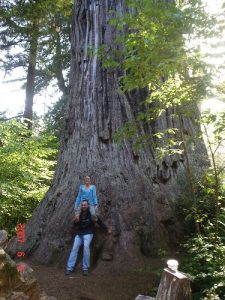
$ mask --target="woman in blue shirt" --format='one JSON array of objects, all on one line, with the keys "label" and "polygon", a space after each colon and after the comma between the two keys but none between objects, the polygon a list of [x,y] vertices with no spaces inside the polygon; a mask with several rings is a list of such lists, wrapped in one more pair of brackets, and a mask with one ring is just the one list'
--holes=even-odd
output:
[{"label": "woman in blue shirt", "polygon": [[91,185],[91,180],[89,176],[86,176],[85,179],[85,183],[84,185],[80,185],[79,190],[79,192],[76,198],[75,205],[75,220],[78,221],[79,221],[79,217],[81,210],[81,205],[82,201],[87,200],[89,205],[89,210],[91,214],[92,218],[93,221],[97,221],[97,207],[98,201],[96,193],[96,187],[95,185]]}]

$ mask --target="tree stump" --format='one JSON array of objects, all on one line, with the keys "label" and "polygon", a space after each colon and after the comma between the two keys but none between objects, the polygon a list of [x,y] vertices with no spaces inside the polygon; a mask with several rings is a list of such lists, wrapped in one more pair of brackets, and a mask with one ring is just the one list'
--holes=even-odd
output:
[{"label": "tree stump", "polygon": [[47,294],[42,291],[36,279],[33,274],[33,270],[25,263],[20,263],[16,264],[4,250],[0,247],[0,300],[27,300],[25,299],[34,300],[56,300],[56,297],[48,297]]},{"label": "tree stump", "polygon": [[158,290],[156,298],[156,300],[190,300],[192,299],[191,295],[190,278],[189,278],[184,274],[178,271],[174,272],[169,269],[170,268],[165,268],[163,272]]}]

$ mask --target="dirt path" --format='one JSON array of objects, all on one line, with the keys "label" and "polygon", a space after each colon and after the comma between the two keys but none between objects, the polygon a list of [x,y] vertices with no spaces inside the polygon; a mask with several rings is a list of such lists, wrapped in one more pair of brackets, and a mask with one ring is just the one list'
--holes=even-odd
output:
[{"label": "dirt path", "polygon": [[118,271],[118,269],[113,269],[111,263],[105,263],[95,269],[91,270],[87,277],[83,276],[79,268],[76,269],[72,276],[64,276],[64,270],[55,267],[38,265],[31,261],[26,261],[33,269],[36,277],[41,286],[49,296],[55,296],[59,300],[134,300],[138,294],[149,295],[149,291],[154,287],[158,286],[158,281],[157,277],[154,273],[161,263],[158,261],[151,260],[142,265],[137,267],[133,266],[129,268],[129,270]]}]

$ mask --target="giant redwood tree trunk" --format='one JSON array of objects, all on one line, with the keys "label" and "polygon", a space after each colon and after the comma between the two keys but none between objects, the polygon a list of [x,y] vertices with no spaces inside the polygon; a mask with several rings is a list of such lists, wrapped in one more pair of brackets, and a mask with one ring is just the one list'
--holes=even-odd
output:
[{"label": "giant redwood tree trunk", "polygon": [[[126,8],[123,0],[77,0],[75,5],[72,32],[72,53],[70,86],[70,97],[65,116],[65,126],[62,138],[62,144],[57,167],[53,182],[45,198],[34,212],[32,217],[26,226],[26,242],[23,249],[27,254],[31,254],[39,261],[43,263],[65,261],[70,250],[74,199],[85,175],[90,175],[93,181],[97,186],[101,214],[105,223],[112,227],[115,242],[114,251],[114,260],[137,257],[142,254],[147,255],[155,254],[159,248],[166,247],[171,240],[175,240],[179,232],[175,212],[175,204],[179,190],[177,182],[177,174],[183,171],[182,163],[178,157],[164,159],[160,164],[156,164],[154,151],[151,147],[147,147],[135,153],[125,140],[121,149],[113,142],[113,133],[127,121],[132,121],[139,108],[139,103],[147,96],[146,91],[135,91],[126,95],[121,93],[118,84],[118,77],[122,75],[121,70],[103,68],[99,59],[95,54],[90,55],[90,48],[94,54],[101,44],[106,44],[113,48],[113,41],[119,33],[108,23],[114,10],[124,15]],[[142,129],[148,133],[171,126],[169,118],[165,115],[151,127]],[[18,249],[16,241],[12,240],[7,250],[14,255]]]}]

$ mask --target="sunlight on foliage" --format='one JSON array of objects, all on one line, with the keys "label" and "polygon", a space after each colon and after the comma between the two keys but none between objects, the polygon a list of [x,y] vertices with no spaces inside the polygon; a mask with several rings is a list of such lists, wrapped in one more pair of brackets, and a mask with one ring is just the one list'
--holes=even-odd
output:
[{"label": "sunlight on foliage", "polygon": [[142,1],[126,0],[130,10],[126,15],[121,17],[116,14],[110,23],[124,33],[114,40],[115,46],[103,45],[99,52],[100,57],[103,61],[103,66],[110,68],[121,67],[124,72],[119,79],[121,92],[128,93],[135,89],[148,88],[149,94],[145,100],[140,105],[140,109],[134,117],[134,121],[121,127],[114,136],[116,142],[121,144],[122,140],[129,139],[136,151],[143,146],[151,145],[157,153],[157,159],[161,159],[164,155],[183,154],[181,133],[163,132],[161,137],[159,137],[160,132],[152,134],[143,133],[143,126],[149,122],[153,122],[163,114],[168,113],[172,123],[179,127],[177,119],[196,116],[196,105],[201,102],[208,92],[211,84],[211,74],[210,69],[202,59],[198,48],[187,44],[193,37],[208,36],[212,25],[212,19],[205,12],[201,1],[180,1],[176,2],[154,1]]},{"label": "sunlight on foliage", "polygon": [[[189,272],[194,277],[193,288],[193,299],[199,299],[204,300],[213,299],[224,299],[225,291],[225,212],[225,158],[225,143],[225,123],[224,112],[217,114],[213,114],[206,110],[202,115],[201,119],[201,123],[206,140],[209,156],[211,161],[211,165],[205,173],[201,180],[197,181],[195,189],[197,200],[196,204],[198,222],[201,229],[201,234],[188,239],[186,245],[187,255],[184,261],[184,265],[185,271]],[[184,203],[183,201],[183,208],[185,215],[186,222],[190,222],[190,199]]]},{"label": "sunlight on foliage", "polygon": [[0,124],[0,228],[4,228],[10,232],[10,234],[13,233],[16,224],[25,222],[31,215],[33,211],[45,194],[50,184],[55,167],[58,144],[57,139],[49,135],[34,136],[27,130],[25,125],[19,122],[13,121],[1,121]]},{"label": "sunlight on foliage", "polygon": [[220,238],[216,237],[213,232],[213,228],[208,227],[208,234],[203,236],[199,236],[189,239],[188,243],[185,245],[188,250],[188,255],[185,259],[184,267],[184,271],[188,272],[192,275],[194,280],[193,284],[194,292],[193,299],[209,300],[210,299],[224,299],[223,297],[225,294],[225,245],[224,241]]}]

